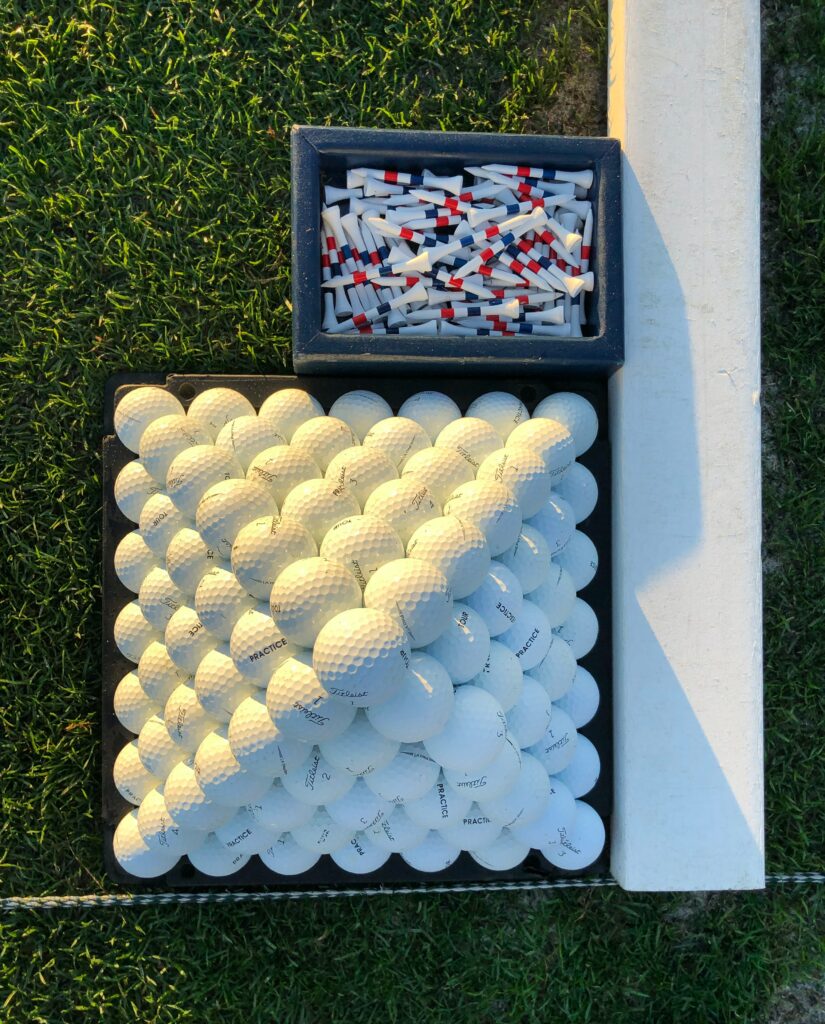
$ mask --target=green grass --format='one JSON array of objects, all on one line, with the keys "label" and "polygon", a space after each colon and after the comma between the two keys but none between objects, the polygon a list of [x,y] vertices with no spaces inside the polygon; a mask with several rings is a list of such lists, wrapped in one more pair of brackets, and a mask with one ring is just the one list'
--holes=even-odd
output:
[{"label": "green grass", "polygon": [[[293,122],[475,130],[555,130],[603,124],[604,11],[597,1],[480,3],[413,0],[232,5],[146,3],[20,4],[0,0],[4,63],[0,72],[0,301],[0,373],[4,444],[0,457],[3,601],[0,637],[0,892],[9,895],[105,891],[98,831],[99,556],[100,440],[103,382],[115,370],[278,371],[288,362],[289,311],[288,132]],[[788,1008],[778,990],[823,970],[825,892],[780,889],[766,895],[638,896],[611,891],[380,898],[261,906],[103,910],[14,916],[0,927],[0,1019],[11,1021],[420,1021],[757,1021]],[[821,403],[825,294],[822,276],[825,144],[825,24],[814,0],[768,7],[764,167],[766,204],[765,397],[766,684],[769,867],[776,871],[823,867],[825,797],[822,609],[823,529]]]}]

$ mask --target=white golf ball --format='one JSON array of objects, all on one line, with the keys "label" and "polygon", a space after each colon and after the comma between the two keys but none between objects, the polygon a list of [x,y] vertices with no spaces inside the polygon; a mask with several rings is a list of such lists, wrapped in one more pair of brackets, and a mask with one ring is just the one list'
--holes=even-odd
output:
[{"label": "white golf ball", "polygon": [[189,856],[192,866],[198,871],[210,877],[223,878],[235,874],[249,862],[251,855],[240,850],[229,850],[214,833],[209,833],[203,844]]},{"label": "white golf ball", "polygon": [[522,401],[515,395],[505,392],[490,392],[474,400],[467,409],[466,416],[479,418],[491,424],[505,441],[518,425],[530,419],[529,411]]},{"label": "white golf ball", "polygon": [[122,655],[130,661],[137,663],[146,647],[154,641],[160,640],[162,635],[145,617],[137,601],[132,601],[123,607],[116,618],[113,631],[115,644]]},{"label": "white golf ball", "polygon": [[222,727],[205,737],[194,756],[194,762],[196,777],[206,797],[215,803],[235,808],[260,799],[270,786],[273,777],[255,774],[243,768],[235,756],[230,745],[227,727]]},{"label": "white golf ball", "polygon": [[318,554],[318,548],[311,534],[298,522],[282,516],[265,516],[256,519],[242,527],[236,537],[232,547],[231,560],[232,570],[243,588],[261,600],[268,601],[277,576],[295,561],[312,557]]},{"label": "white golf ball", "polygon": [[321,544],[326,534],[335,524],[348,517],[359,515],[361,511],[360,505],[352,494],[336,486],[332,481],[321,479],[312,479],[299,484],[292,489],[285,498],[281,508],[282,516],[299,522],[310,532],[317,544]]},{"label": "white golf ball", "polygon": [[424,430],[432,443],[438,435],[448,423],[461,417],[461,412],[457,404],[449,397],[439,392],[433,391],[422,391],[405,400],[397,415],[416,421]]},{"label": "white golf ball", "polygon": [[276,503],[270,492],[261,484],[245,479],[231,479],[217,483],[208,489],[199,502],[196,513],[196,524],[205,541],[225,559],[230,559],[233,544],[242,528],[256,519],[277,514]]},{"label": "white golf ball", "polygon": [[208,652],[197,667],[194,678],[194,686],[200,703],[209,714],[220,722],[228,724],[234,711],[244,700],[255,692],[254,684],[240,673],[231,656],[229,646],[224,644]]},{"label": "white golf ball", "polygon": [[323,757],[317,747],[312,747],[308,758],[297,770],[289,772],[283,779],[283,784],[287,791],[298,800],[318,807],[336,800],[351,789],[357,778],[345,770],[336,768],[327,762]]},{"label": "white golf ball", "polygon": [[202,659],[208,651],[213,649],[220,643],[219,639],[209,632],[200,620],[195,609],[190,607],[184,607],[177,610],[167,624],[164,639],[170,660],[187,674],[193,674]]},{"label": "white golf ball", "polygon": [[472,417],[464,417],[453,421],[443,428],[434,442],[434,447],[454,451],[469,463],[475,473],[480,466],[489,455],[503,447],[504,440],[492,425],[484,420]]},{"label": "white golf ball", "polygon": [[278,445],[287,444],[286,438],[279,433],[271,420],[263,419],[254,414],[236,417],[225,424],[219,432],[215,441],[215,450],[225,450],[233,455],[245,473],[253,459],[262,452]]},{"label": "white golf ball", "polygon": [[169,655],[168,649],[163,642],[154,641],[147,646],[138,663],[137,674],[144,692],[153,700],[163,705],[176,687],[189,679],[189,674],[174,663]]},{"label": "white golf ball", "polygon": [[382,819],[366,833],[371,842],[380,848],[390,852],[400,853],[417,846],[426,838],[426,830],[415,824],[405,813],[402,807],[396,807],[388,817]]},{"label": "white golf ball", "polygon": [[422,427],[415,421],[400,416],[386,418],[374,424],[363,438],[363,445],[367,448],[377,448],[386,454],[400,473],[411,456],[418,452],[431,447],[430,439]]},{"label": "white golf ball", "polygon": [[527,523],[543,535],[548,544],[552,558],[556,558],[558,554],[568,543],[573,534],[575,527],[573,512],[569,505],[561,498],[554,494],[536,515],[530,518]]},{"label": "white golf ball", "polygon": [[582,666],[578,666],[570,690],[556,701],[556,705],[568,713],[577,729],[581,729],[591,721],[598,710],[600,699],[599,688],[592,674]]},{"label": "white golf ball", "polygon": [[549,775],[555,775],[565,769],[569,764],[576,749],[578,734],[568,714],[556,706],[552,712],[550,722],[543,737],[529,748],[529,753],[539,760]]},{"label": "white golf ball", "polygon": [[141,461],[148,473],[162,485],[165,483],[168,471],[175,457],[186,449],[211,443],[212,437],[207,431],[184,415],[174,414],[160,417],[147,425],[141,437],[139,449]]},{"label": "white golf ball", "polygon": [[232,752],[243,767],[253,773],[262,775],[271,780],[275,777],[283,777],[300,770],[310,756],[312,749],[310,745],[285,736],[276,728],[268,714],[264,695],[258,691],[242,702],[233,713],[228,732],[228,736]]},{"label": "white golf ball", "polygon": [[534,418],[516,427],[509,436],[507,442],[508,447],[523,446],[533,450],[544,460],[547,469],[554,483],[562,479],[575,458],[575,447],[572,435],[562,424],[549,419],[537,418],[534,413]]},{"label": "white golf ball", "polygon": [[375,487],[390,480],[398,479],[398,472],[394,463],[385,452],[377,448],[364,447],[360,446],[345,448],[333,457],[326,469],[324,477],[339,487],[352,493],[362,508]]},{"label": "white golf ball", "polygon": [[193,526],[191,520],[184,516],[165,493],[157,493],[148,499],[142,508],[139,520],[140,531],[147,545],[160,560],[164,559],[172,538],[182,529]]},{"label": "white golf ball", "polygon": [[114,713],[122,726],[131,732],[137,734],[148,719],[159,712],[161,708],[159,703],[148,696],[140,684],[139,678],[135,672],[129,672],[121,679],[116,688],[113,698]]},{"label": "white golf ball", "polygon": [[524,595],[532,594],[547,578],[551,570],[551,559],[549,546],[543,535],[525,522],[513,547],[498,556],[499,562],[513,572],[519,581]]},{"label": "white golf ball", "polygon": [[233,574],[225,569],[219,567],[210,570],[204,574],[197,586],[194,597],[194,606],[200,620],[209,632],[220,640],[228,642],[235,624],[244,612],[256,604],[256,598],[245,591]]},{"label": "white golf ball", "polygon": [[133,740],[122,748],[116,757],[113,767],[113,782],[120,795],[131,804],[139,805],[147,794],[156,786],[161,784],[163,780],[148,770],[140,759],[137,740]]},{"label": "white golf ball", "polygon": [[321,683],[329,693],[358,707],[376,704],[388,698],[401,686],[410,663],[410,656],[403,627],[384,611],[368,608],[356,608],[338,615],[325,625],[318,635],[313,651],[313,667]]},{"label": "white golf ball", "polygon": [[581,456],[591,447],[598,433],[598,417],[591,403],[585,397],[569,392],[559,392],[542,400],[535,409],[533,416],[552,419],[562,424],[571,432],[574,440],[576,456]]},{"label": "white golf ball", "polygon": [[292,828],[307,823],[314,813],[313,805],[295,799],[285,788],[280,779],[275,779],[269,789],[255,802],[249,805],[253,815],[265,828],[277,833],[287,832]]},{"label": "white golf ball", "polygon": [[416,846],[402,852],[402,858],[410,867],[423,873],[433,874],[444,870],[450,866],[457,860],[461,853],[460,849],[448,843],[441,833],[437,831],[429,831],[421,842]]},{"label": "white golf ball", "polygon": [[523,685],[523,673],[517,657],[500,641],[491,641],[488,658],[483,668],[470,682],[489,692],[499,703],[506,714],[519,699]]},{"label": "white golf ball", "polygon": [[290,440],[298,426],[312,418],[325,415],[323,406],[313,397],[303,390],[295,388],[285,388],[275,392],[265,399],[259,410],[259,416],[273,421],[280,433]]},{"label": "white golf ball", "polygon": [[492,639],[508,630],[515,624],[522,609],[523,597],[521,586],[515,574],[499,562],[493,560],[479,588],[465,598],[465,603],[481,615]]},{"label": "white golf ball", "polygon": [[474,468],[455,451],[442,448],[428,448],[414,454],[405,464],[401,474],[401,478],[413,477],[421,483],[426,485],[438,503],[443,505],[455,489],[475,478]]},{"label": "white golf ball", "polygon": [[230,851],[253,855],[260,852],[270,846],[279,838],[281,832],[274,832],[263,826],[259,820],[255,818],[250,807],[245,806],[238,809],[231,819],[226,823],[215,829],[215,834],[219,841]]},{"label": "white golf ball", "polygon": [[586,588],[595,576],[598,568],[598,555],[597,550],[591,539],[583,532],[575,530],[562,550],[556,554],[555,559],[558,565],[567,570],[573,581],[576,591]]},{"label": "white golf ball", "polygon": [[574,796],[566,785],[555,778],[550,778],[550,790],[548,799],[540,816],[530,823],[513,826],[512,833],[514,837],[532,848],[537,849],[557,840],[560,832],[570,827],[574,822],[576,811]]},{"label": "white golf ball", "polygon": [[235,624],[230,639],[230,654],[239,672],[257,686],[266,687],[273,672],[296,651],[295,646],[290,643],[277,626],[269,613],[269,604],[261,603],[246,611]]},{"label": "white golf ball", "polygon": [[523,671],[527,672],[539,665],[546,655],[552,642],[551,627],[544,613],[529,599],[524,599],[516,623],[501,636],[502,641],[518,658]]},{"label": "white golf ball", "polygon": [[388,699],[367,709],[367,716],[375,729],[390,739],[408,743],[413,743],[433,736],[442,730],[452,711],[454,700],[453,682],[446,670],[435,658],[420,652],[415,652],[411,655],[409,668],[400,686]]},{"label": "white golf ball", "polygon": [[365,779],[357,778],[354,784],[346,793],[334,800],[327,803],[326,808],[333,821],[355,832],[374,827],[381,820],[392,812],[392,805],[367,786]]},{"label": "white golf ball", "polygon": [[212,440],[216,439],[222,428],[230,421],[241,416],[255,416],[254,408],[247,398],[235,390],[221,387],[212,387],[202,392],[193,399],[187,410],[187,417],[207,432]]},{"label": "white golf ball", "polygon": [[490,639],[489,632],[481,616],[467,605],[455,601],[449,623],[439,638],[427,648],[426,652],[442,664],[456,684],[466,683],[483,669],[490,651]]},{"label": "white golf ball", "polygon": [[262,451],[253,458],[246,473],[247,479],[263,485],[269,489],[279,507],[283,506],[288,494],[300,484],[313,480],[322,480],[323,474],[317,463],[305,452],[286,445],[279,445]]},{"label": "white golf ball", "polygon": [[322,686],[312,666],[312,654],[308,651],[295,654],[282,663],[271,676],[267,688],[266,699],[268,712],[277,730],[290,738],[313,744],[336,737],[347,730],[355,717],[356,709],[351,705],[332,697]]},{"label": "white golf ball", "polygon": [[164,786],[158,786],[148,793],[139,807],[137,817],[138,830],[149,848],[163,850],[178,857],[195,849],[204,842],[207,833],[182,826],[173,818],[168,809],[164,797]]},{"label": "white golf ball", "polygon": [[393,760],[365,778],[366,784],[370,790],[390,804],[400,805],[418,799],[431,790],[439,778],[440,767],[427,753],[422,744],[402,744]]},{"label": "white golf ball", "polygon": [[142,582],[150,570],[158,566],[158,558],[148,546],[139,531],[135,530],[129,533],[119,542],[114,555],[114,568],[120,582],[129,590],[136,594],[138,593]]},{"label": "white golf ball", "polygon": [[512,788],[503,795],[480,804],[482,812],[500,826],[510,828],[528,824],[538,819],[544,810],[548,800],[551,787],[547,772],[541,763],[528,753],[523,753],[519,776]]},{"label": "white golf ball", "polygon": [[458,792],[448,785],[442,773],[437,779],[433,787],[416,800],[407,801],[404,805],[404,811],[413,822],[427,829],[437,829],[460,820],[467,812],[472,804],[472,796]]},{"label": "white golf ball", "polygon": [[577,597],[569,617],[555,631],[571,648],[572,652],[577,660],[584,658],[593,648],[598,638],[599,628],[597,616],[589,604]]},{"label": "white golf ball", "polygon": [[162,713],[167,730],[174,743],[188,753],[193,754],[207,734],[220,726],[220,722],[208,714],[198,698],[195,688],[188,681],[179,685],[168,697]]},{"label": "white golf ball", "polygon": [[573,796],[577,798],[584,796],[592,790],[599,778],[601,770],[600,756],[595,746],[586,736],[579,734],[574,754],[567,767],[558,772],[556,778],[568,787]]},{"label": "white golf ball", "polygon": [[592,807],[582,801],[576,800],[576,815],[572,827],[559,836],[559,840],[542,848],[541,852],[552,865],[567,870],[580,870],[589,866],[598,858],[604,848],[605,838],[605,827],[602,820]]},{"label": "white golf ball", "polygon": [[165,568],[157,567],[149,571],[141,584],[138,599],[141,609],[147,619],[156,629],[163,631],[173,613],[186,604],[185,596],[172,580]]},{"label": "white golf ball", "polygon": [[571,613],[576,597],[575,586],[571,575],[554,560],[550,565],[545,579],[530,595],[530,599],[545,615],[552,628],[560,626]]},{"label": "white golf ball", "polygon": [[373,574],[364,591],[364,607],[382,609],[400,622],[412,647],[421,648],[435,641],[447,626],[453,605],[452,594],[446,577],[435,566],[416,558],[402,558],[385,564]]},{"label": "white golf ball", "polygon": [[496,450],[486,457],[478,468],[477,479],[500,482],[509,487],[521,509],[524,519],[537,513],[551,496],[552,480],[543,460],[535,451],[526,447],[513,445]]},{"label": "white golf ball", "polygon": [[158,493],[164,493],[164,486],[149,474],[141,460],[133,459],[124,466],[117,476],[114,485],[114,495],[116,503],[121,512],[131,521],[135,523],[139,522],[142,510],[149,498]]},{"label": "white golf ball", "polygon": [[325,558],[313,557],[295,561],[281,572],[276,579],[271,592],[270,603],[273,618],[279,628],[290,641],[300,647],[311,648],[323,626],[340,613],[361,606],[362,596],[360,586],[346,568]]},{"label": "white golf ball", "polygon": [[492,762],[506,742],[506,721],[504,713],[495,698],[485,691],[475,686],[468,685],[460,687],[456,690],[453,710],[442,732],[423,741],[428,753],[446,769],[470,772],[484,767]]},{"label": "white golf ball", "polygon": [[549,697],[539,682],[526,674],[523,679],[523,685],[520,697],[507,714],[507,723],[508,733],[522,750],[531,746],[542,738],[551,721],[552,705]]},{"label": "white golf ball", "polygon": [[379,568],[389,562],[404,557],[404,547],[399,536],[388,523],[374,515],[351,516],[338,522],[328,531],[321,544],[320,552],[322,556],[345,567],[354,577],[363,591],[370,579]]},{"label": "white golf ball", "polygon": [[186,752],[173,741],[166,728],[165,721],[159,714],[147,720],[140,732],[137,740],[139,757],[145,769],[163,781],[175,765],[186,758]]},{"label": "white golf ball", "polygon": [[482,769],[466,772],[444,769],[444,776],[449,785],[456,791],[467,795],[476,802],[497,797],[509,791],[518,779],[521,766],[521,751],[509,736],[504,745],[492,761]]},{"label": "white golf ball", "polygon": [[552,701],[556,701],[567,692],[572,684],[577,667],[575,658],[568,644],[554,633],[547,653],[540,663],[532,668],[529,674],[540,682]]},{"label": "white golf ball", "polygon": [[233,452],[207,444],[185,449],[173,459],[166,476],[166,490],[173,502],[187,516],[194,519],[199,501],[209,488],[215,484],[228,479],[243,479],[245,470]]},{"label": "white golf ball", "polygon": [[501,871],[510,870],[521,864],[529,853],[529,846],[515,838],[509,830],[503,830],[492,844],[486,846],[481,850],[471,850],[470,854],[479,865],[490,870]]},{"label": "white golf ball", "polygon": [[488,816],[481,808],[478,803],[473,803],[465,815],[455,823],[441,828],[441,834],[449,844],[463,850],[482,850],[494,843],[501,833],[501,825]]},{"label": "white golf ball", "polygon": [[287,876],[293,876],[302,874],[311,869],[320,858],[321,852],[316,850],[307,850],[298,845],[290,833],[285,833],[270,847],[260,853],[260,858],[264,865],[275,873]]},{"label": "white golf ball", "polygon": [[197,530],[186,527],[173,536],[166,550],[166,571],[177,588],[189,598],[193,597],[200,581],[207,572],[216,567],[228,569],[229,565],[218,553],[205,542]]},{"label": "white golf ball", "polygon": [[510,489],[501,483],[481,480],[473,480],[457,488],[444,505],[444,514],[453,515],[475,524],[484,534],[487,540],[491,555],[495,557],[514,545],[522,527],[522,514]]},{"label": "white golf ball", "polygon": [[290,442],[290,448],[306,453],[320,468],[325,472],[335,455],[359,443],[352,430],[344,421],[330,416],[320,416],[303,422],[295,431]]},{"label": "white golf ball", "polygon": [[591,471],[579,462],[574,462],[569,468],[563,479],[556,484],[556,491],[558,495],[568,502],[573,510],[576,523],[579,524],[590,516],[595,508],[598,498],[598,486],[596,480]]},{"label": "white golf ball", "polygon": [[334,737],[322,741],[320,748],[322,755],[333,767],[340,768],[354,776],[366,776],[388,764],[398,753],[399,743],[383,736],[373,728],[363,711],[359,711],[347,730]]},{"label": "white golf ball", "polygon": [[381,849],[364,834],[359,832],[351,838],[347,844],[331,853],[331,859],[343,870],[351,874],[367,874],[377,870],[384,865],[391,855],[389,850]]},{"label": "white golf ball", "polygon": [[114,414],[114,427],[119,440],[132,452],[138,452],[142,435],[149,424],[163,416],[184,414],[183,406],[176,397],[162,388],[151,386],[139,386],[128,391],[118,400]]},{"label": "white golf ball", "polygon": [[364,512],[385,520],[399,535],[403,543],[407,544],[415,530],[426,522],[440,516],[442,512],[440,504],[426,485],[411,475],[398,480],[391,480],[379,485],[368,498],[364,506]]},{"label": "white golf ball", "polygon": [[169,774],[163,786],[164,798],[171,817],[182,827],[206,832],[225,824],[234,815],[234,809],[214,803],[207,798],[198,781],[194,766],[194,757],[190,757],[175,766]]},{"label": "white golf ball", "polygon": [[359,442],[363,441],[370,428],[381,420],[392,417],[392,409],[385,400],[373,392],[362,390],[354,390],[344,394],[334,401],[329,411],[330,417],[336,417],[349,425]]},{"label": "white golf ball", "polygon": [[128,873],[141,878],[154,878],[164,874],[174,866],[179,858],[178,853],[157,847],[150,847],[140,835],[137,822],[137,811],[132,810],[123,817],[116,828],[113,839],[113,854],[121,868]]},{"label": "white golf ball", "polygon": [[441,516],[425,523],[413,533],[407,545],[407,556],[423,560],[436,567],[447,578],[455,599],[464,598],[481,586],[490,564],[490,552],[484,535],[478,527],[455,516]]}]

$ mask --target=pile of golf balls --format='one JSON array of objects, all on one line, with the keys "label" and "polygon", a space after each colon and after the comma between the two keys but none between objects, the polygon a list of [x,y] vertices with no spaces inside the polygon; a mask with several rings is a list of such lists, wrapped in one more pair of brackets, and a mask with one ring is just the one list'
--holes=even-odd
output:
[{"label": "pile of golf balls", "polygon": [[199,872],[215,877],[233,874],[256,855],[276,875],[301,875],[327,854],[348,874],[375,872],[394,852],[423,874],[443,871],[466,850],[484,869],[511,870],[534,849],[559,868],[580,869],[594,862],[604,845],[604,823],[584,799],[600,775],[599,753],[577,730],[591,720],[600,702],[597,682],[578,662],[595,644],[599,625],[590,606],[576,595],[597,572],[597,550],[579,525],[592,513],[597,497],[596,481],[577,458],[593,444],[598,426],[594,408],[578,394],[558,393],[541,401],[533,414],[510,392],[485,393],[462,412],[452,399],[438,392],[415,393],[396,412],[375,393],[351,390],[326,410],[304,389],[277,389],[256,410],[244,395],[222,386],[204,390],[185,408],[163,388],[144,386],[127,391],[114,410],[120,442],[137,455],[115,479],[115,502],[137,528],[122,539],[115,553],[116,576],[136,597],[121,609],[114,625],[114,643],[134,667],[117,685],[113,710],[134,737],[115,758],[114,785],[131,806],[114,831],[114,857],[127,872],[146,879],[166,873],[184,854]]},{"label": "pile of golf balls", "polygon": [[594,213],[588,196],[594,179],[592,170],[564,170],[514,165],[491,164],[466,168],[453,177],[364,167],[347,170],[346,189],[325,185],[322,214],[321,261],[324,302],[323,330],[338,334],[412,334],[581,337],[586,323],[585,295],[596,287],[590,265]]}]

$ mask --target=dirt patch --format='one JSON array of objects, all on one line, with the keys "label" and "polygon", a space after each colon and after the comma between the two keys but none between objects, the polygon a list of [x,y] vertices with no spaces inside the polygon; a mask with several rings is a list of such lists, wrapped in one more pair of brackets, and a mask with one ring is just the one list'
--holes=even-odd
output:
[{"label": "dirt patch", "polygon": [[766,1019],[766,1024],[825,1024],[825,981],[796,984],[780,990],[775,997],[772,1007]]}]

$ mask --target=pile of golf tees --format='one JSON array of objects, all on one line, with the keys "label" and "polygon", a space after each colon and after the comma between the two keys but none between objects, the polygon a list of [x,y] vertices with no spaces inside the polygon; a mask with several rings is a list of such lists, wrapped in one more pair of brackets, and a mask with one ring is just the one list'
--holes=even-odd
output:
[{"label": "pile of golf tees", "polygon": [[594,274],[588,269],[594,216],[587,196],[593,182],[592,170],[568,171],[513,165],[492,164],[464,169],[464,174],[451,177],[363,168],[348,170],[345,189],[325,185],[322,215],[321,256],[324,297],[323,329],[331,333],[480,335],[506,337],[523,334],[581,338],[586,316],[583,297],[594,288]]},{"label": "pile of golf tees", "polygon": [[256,855],[277,875],[301,875],[327,854],[348,874],[377,871],[394,852],[419,872],[441,872],[466,851],[485,869],[510,870],[536,849],[556,867],[579,870],[596,860],[605,841],[602,819],[582,798],[593,788],[600,771],[599,753],[577,730],[591,720],[600,703],[597,682],[578,662],[597,640],[597,616],[577,594],[597,573],[597,550],[577,525],[591,514],[598,496],[594,476],[576,460],[596,439],[595,409],[579,394],[559,393],[541,401],[532,416],[516,395],[497,391],[475,399],[463,415],[453,400],[437,392],[418,392],[395,413],[383,398],[366,390],[344,393],[328,410],[300,388],[275,389],[257,411],[243,394],[221,386],[201,391],[187,409],[165,389],[143,386],[127,391],[115,408],[116,435],[138,457],[124,465],[115,482],[116,505],[139,528],[125,535],[115,551],[115,572],[134,599],[121,608],[114,626],[114,643],[134,666],[116,687],[113,711],[128,734],[114,764],[114,784],[130,805],[114,834],[114,856],[135,877],[158,877],[184,856],[206,876],[230,876]]}]

